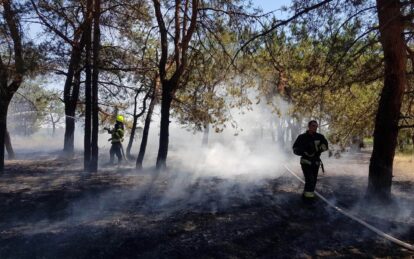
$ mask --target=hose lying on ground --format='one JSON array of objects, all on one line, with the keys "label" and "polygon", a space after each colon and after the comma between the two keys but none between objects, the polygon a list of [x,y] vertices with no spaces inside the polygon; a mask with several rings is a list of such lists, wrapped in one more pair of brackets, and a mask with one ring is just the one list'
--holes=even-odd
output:
[{"label": "hose lying on ground", "polygon": [[[319,193],[315,191],[315,193],[317,196],[331,207],[335,209],[344,215],[352,219],[366,227],[380,236],[390,241],[407,249],[414,251],[414,246],[408,243],[404,242],[385,233],[378,229],[361,219],[353,215],[341,208],[337,206],[333,203],[329,201]],[[300,181],[303,183],[305,183],[302,178],[301,178],[295,173],[291,170],[285,165],[286,170],[290,173]]]}]

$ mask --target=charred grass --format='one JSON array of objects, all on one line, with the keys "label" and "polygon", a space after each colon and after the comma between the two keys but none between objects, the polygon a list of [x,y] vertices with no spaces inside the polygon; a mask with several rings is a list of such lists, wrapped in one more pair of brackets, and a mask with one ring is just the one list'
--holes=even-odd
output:
[{"label": "charred grass", "polygon": [[[243,176],[236,179],[223,179],[216,177],[193,177],[187,172],[166,172],[158,173],[152,170],[138,172],[130,167],[114,168],[104,168],[93,174],[83,172],[80,159],[63,159],[58,157],[41,160],[16,160],[7,162],[5,173],[0,176],[0,258],[309,258],[313,257],[340,258],[372,258],[377,257],[412,258],[413,253],[388,242],[356,223],[340,214],[319,200],[311,204],[302,203],[300,196],[303,186],[287,173],[255,182],[243,181]],[[322,194],[376,226],[407,242],[414,243],[414,223],[408,219],[412,218],[413,190],[412,178],[408,176],[394,182],[395,201],[388,205],[370,204],[364,201],[364,196],[366,177],[360,174],[343,173],[351,163],[364,165],[364,160],[350,160],[339,166],[342,160],[327,163],[327,172],[318,183],[318,188]]]}]

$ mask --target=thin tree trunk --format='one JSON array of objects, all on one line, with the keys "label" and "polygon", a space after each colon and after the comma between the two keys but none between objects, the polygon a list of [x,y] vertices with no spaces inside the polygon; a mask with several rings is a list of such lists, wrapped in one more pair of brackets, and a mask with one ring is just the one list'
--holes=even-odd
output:
[{"label": "thin tree trunk", "polygon": [[[7,120],[7,115],[8,103],[1,100],[0,101],[0,137],[1,135],[0,139],[0,172],[3,172],[4,170],[5,147],[5,140]],[[4,97],[2,96],[1,96],[2,98]]]},{"label": "thin tree trunk", "polygon": [[52,124],[52,137],[56,136],[55,135],[56,123],[54,120],[52,113],[50,112],[49,114],[50,120]]},{"label": "thin tree trunk", "polygon": [[[128,158],[129,159],[133,159],[133,157],[131,154],[131,150],[135,135],[137,124],[138,118],[141,116],[137,116],[137,99],[140,91],[137,90],[136,94],[134,98],[134,111],[133,113],[134,117],[129,140],[126,151],[126,155]],[[146,98],[145,100],[144,98],[144,108],[145,106]],[[144,109],[145,111],[145,108]]]},{"label": "thin tree trunk", "polygon": [[146,150],[149,132],[152,116],[155,105],[157,101],[155,90],[154,92],[149,105],[147,115],[145,121],[140,148],[136,163],[136,168],[140,170],[141,169],[142,169],[143,162]]},{"label": "thin tree trunk", "polygon": [[204,127],[203,135],[202,144],[203,147],[207,147],[208,145],[209,139],[209,135],[210,123],[206,122],[205,122],[203,127]]},{"label": "thin tree trunk", "polygon": [[270,132],[272,140],[272,143],[276,143],[275,131],[274,126],[274,121],[272,120],[270,120],[269,123]]},{"label": "thin tree trunk", "polygon": [[397,144],[399,118],[403,97],[403,93],[406,86],[406,63],[405,42],[403,36],[403,21],[400,10],[401,5],[399,0],[377,0],[377,7],[379,19],[380,35],[380,40],[383,47],[385,68],[384,85],[382,90],[375,122],[374,137],[374,144],[369,169],[368,195],[375,198],[386,199],[390,198],[392,181],[393,167],[393,161]]},{"label": "thin tree trunk", "polygon": [[277,139],[280,146],[280,147],[284,148],[286,147],[285,138],[285,134],[286,128],[285,130],[283,118],[280,118],[279,122],[279,126],[277,130]]},{"label": "thin tree trunk", "polygon": [[294,128],[293,122],[294,124],[294,119],[290,118],[288,118],[287,121],[288,125],[287,132],[287,148],[288,148],[293,145],[292,140],[294,138],[293,131],[293,126]]},{"label": "thin tree trunk", "polygon": [[98,144],[99,120],[98,113],[99,113],[98,100],[98,87],[99,71],[99,67],[100,59],[99,61],[100,41],[100,18],[101,10],[100,6],[101,4],[100,0],[95,0],[94,11],[94,23],[93,46],[93,62],[92,85],[92,146],[92,156],[90,166],[90,172],[97,172],[98,168],[98,157],[99,153]]},{"label": "thin tree trunk", "polygon": [[7,127],[6,126],[5,139],[5,145],[8,155],[8,159],[15,159],[15,154],[12,146],[11,141],[10,135],[7,129]]},{"label": "thin tree trunk", "polygon": [[[84,34],[85,32],[85,117],[84,140],[84,170],[89,171],[90,162],[91,158],[91,116],[92,116],[91,112],[92,108],[91,89],[91,32],[92,34],[91,26],[91,22],[88,22]],[[92,13],[93,7],[93,0],[87,0],[87,10],[86,15],[88,19]]]},{"label": "thin tree trunk", "polygon": [[170,82],[164,81],[162,84],[163,87],[161,105],[161,114],[160,133],[160,137],[158,154],[157,158],[156,167],[158,170],[162,170],[166,168],[166,161],[168,153],[169,137],[170,110],[172,99],[171,87]]}]

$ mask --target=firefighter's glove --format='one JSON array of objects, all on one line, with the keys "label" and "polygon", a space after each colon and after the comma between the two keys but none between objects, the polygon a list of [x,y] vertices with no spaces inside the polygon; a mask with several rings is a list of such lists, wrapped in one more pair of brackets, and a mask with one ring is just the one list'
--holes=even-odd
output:
[{"label": "firefighter's glove", "polygon": [[324,144],[320,144],[318,147],[318,151],[321,152],[323,152],[327,150],[328,149],[326,145]]}]

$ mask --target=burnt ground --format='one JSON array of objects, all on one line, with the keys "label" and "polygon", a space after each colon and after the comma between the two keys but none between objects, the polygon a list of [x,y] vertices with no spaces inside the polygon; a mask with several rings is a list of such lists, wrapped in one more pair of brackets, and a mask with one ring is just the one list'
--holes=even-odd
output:
[{"label": "burnt ground", "polygon": [[[0,176],[0,258],[308,258],[312,257],[369,258],[379,257],[412,258],[414,253],[387,241],[331,208],[319,200],[312,204],[304,204],[300,198],[303,185],[281,168],[275,176],[253,181],[251,177],[242,176],[224,179],[217,177],[195,177],[187,172],[167,172],[157,173],[152,170],[137,172],[126,166],[119,168],[103,168],[97,173],[91,174],[82,172],[80,158],[66,159],[47,154],[22,160],[7,161],[5,173]],[[355,168],[367,168],[367,153],[344,159],[330,159],[325,162],[326,174],[321,176],[317,189],[327,198],[384,231],[408,243],[414,244],[414,177],[404,173],[394,179],[393,188],[394,200],[386,204],[371,204],[364,199],[367,176],[366,172],[356,172]],[[298,171],[298,167],[293,164],[292,169]]]}]

